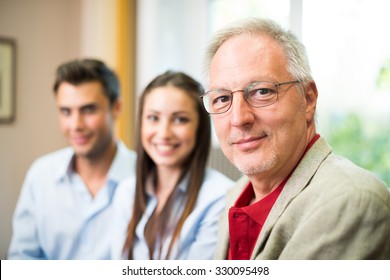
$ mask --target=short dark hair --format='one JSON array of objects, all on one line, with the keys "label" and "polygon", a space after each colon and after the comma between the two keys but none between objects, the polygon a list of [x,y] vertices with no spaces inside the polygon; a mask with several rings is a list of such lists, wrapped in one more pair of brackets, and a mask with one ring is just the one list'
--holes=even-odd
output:
[{"label": "short dark hair", "polygon": [[55,82],[53,88],[55,95],[57,92],[59,87],[62,82],[67,82],[73,85],[79,85],[83,83],[97,81],[101,83],[103,87],[105,95],[107,96],[111,105],[119,98],[120,94],[120,88],[119,81],[117,76],[106,64],[99,60],[93,59],[77,59],[61,64],[57,69]]}]

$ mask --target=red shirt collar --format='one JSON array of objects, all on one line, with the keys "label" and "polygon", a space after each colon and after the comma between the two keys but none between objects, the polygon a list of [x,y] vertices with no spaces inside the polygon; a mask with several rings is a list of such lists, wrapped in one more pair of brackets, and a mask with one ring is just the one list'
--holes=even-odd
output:
[{"label": "red shirt collar", "polygon": [[[230,244],[228,252],[228,259],[249,259],[263,226],[272,208],[288,180],[293,171],[289,175],[275,190],[260,200],[252,204],[250,202],[254,196],[254,190],[251,182],[250,181],[229,211],[229,224]],[[321,136],[317,133],[307,146],[301,158],[301,160],[306,153]]]}]

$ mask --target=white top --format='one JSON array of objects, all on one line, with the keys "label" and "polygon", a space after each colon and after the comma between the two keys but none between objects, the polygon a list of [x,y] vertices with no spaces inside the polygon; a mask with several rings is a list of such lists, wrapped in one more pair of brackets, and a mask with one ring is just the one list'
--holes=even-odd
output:
[{"label": "white top", "polygon": [[[198,195],[197,201],[192,212],[186,219],[176,243],[171,252],[170,259],[212,259],[214,254],[217,240],[217,235],[218,221],[225,206],[225,197],[227,190],[233,186],[233,181],[218,171],[208,168],[206,172],[205,178]],[[128,179],[118,186],[117,194],[115,201],[113,227],[113,235],[112,258],[115,259],[127,258],[127,252],[123,253],[123,247],[127,234],[127,229],[131,216],[135,192],[135,177]],[[148,198],[147,206],[144,214],[136,228],[136,239],[134,249],[134,259],[143,260],[149,259],[149,251],[144,236],[145,227],[147,222],[157,206],[157,199],[154,194],[150,194]],[[180,182],[178,197],[173,207],[180,218],[181,212],[176,209],[181,209],[181,204],[188,182],[188,176]],[[165,258],[171,240],[171,236],[163,240],[163,245],[161,258]],[[159,252],[155,252],[155,259],[159,258]]]}]

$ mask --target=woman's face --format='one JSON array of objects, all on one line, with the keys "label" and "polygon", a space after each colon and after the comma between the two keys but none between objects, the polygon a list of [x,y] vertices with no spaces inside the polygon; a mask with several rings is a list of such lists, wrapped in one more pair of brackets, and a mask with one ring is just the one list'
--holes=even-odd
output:
[{"label": "woman's face", "polygon": [[142,117],[141,134],[141,139],[143,147],[148,154],[158,167],[173,168],[177,168],[181,169],[183,164],[191,153],[196,145],[196,134],[199,124],[199,117],[195,103],[184,90],[171,86],[162,86],[154,89],[149,92],[145,98]]}]

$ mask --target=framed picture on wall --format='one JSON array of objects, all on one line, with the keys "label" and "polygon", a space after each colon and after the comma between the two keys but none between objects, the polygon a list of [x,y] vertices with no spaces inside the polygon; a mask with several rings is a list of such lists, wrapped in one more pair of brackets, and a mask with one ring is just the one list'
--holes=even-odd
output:
[{"label": "framed picture on wall", "polygon": [[13,121],[15,116],[15,72],[16,58],[15,41],[11,39],[7,38],[0,37],[0,123],[8,123]]}]

